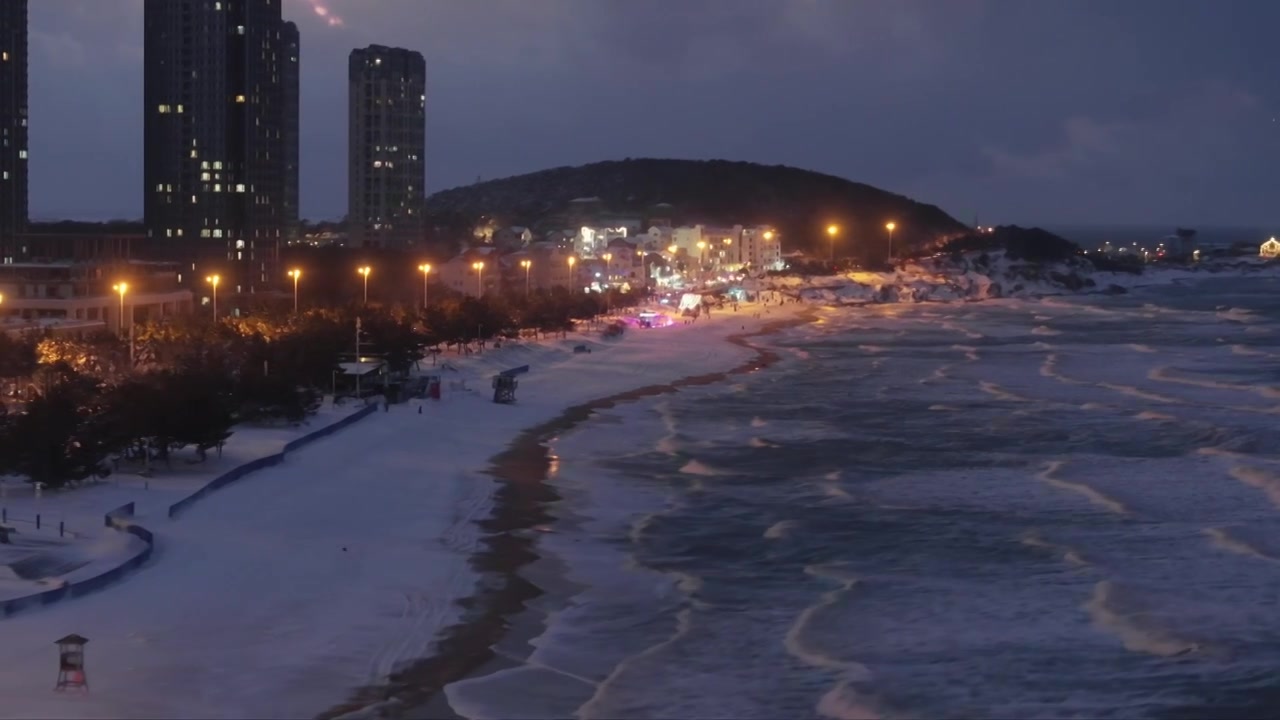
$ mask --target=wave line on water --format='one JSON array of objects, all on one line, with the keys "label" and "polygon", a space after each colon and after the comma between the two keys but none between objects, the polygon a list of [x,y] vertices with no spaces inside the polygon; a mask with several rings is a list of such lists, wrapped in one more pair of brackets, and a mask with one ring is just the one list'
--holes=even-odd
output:
[{"label": "wave line on water", "polygon": [[1095,626],[1117,637],[1127,651],[1169,658],[1200,651],[1202,647],[1200,643],[1183,638],[1151,622],[1152,613],[1141,611],[1128,611],[1122,607],[1115,584],[1108,579],[1097,583],[1090,599],[1084,606]]},{"label": "wave line on water", "polygon": [[614,684],[632,665],[656,654],[677,642],[689,633],[692,627],[692,609],[685,608],[676,613],[676,629],[671,637],[619,662],[608,676],[596,685],[596,693],[575,711],[574,716],[577,720],[592,720],[592,718],[607,718],[608,716],[595,715],[599,707],[608,691]]},{"label": "wave line on water", "polygon": [[817,602],[801,611],[784,636],[783,644],[790,655],[810,666],[839,673],[839,681],[819,699],[815,709],[820,715],[837,720],[876,720],[880,717],[852,687],[853,683],[870,681],[871,672],[864,664],[835,658],[820,649],[808,647],[804,640],[805,631],[821,611],[837,603],[844,596],[851,592],[858,582],[857,577],[842,570],[840,564],[806,566],[803,571],[808,575],[839,583],[839,588],[821,594]]},{"label": "wave line on water", "polygon": [[1129,515],[1129,510],[1123,503],[1107,496],[1093,487],[1080,483],[1061,479],[1056,475],[1067,465],[1065,461],[1058,460],[1049,462],[1045,469],[1035,477],[1053,487],[1074,492],[1083,496],[1091,503],[1119,515]]},{"label": "wave line on water", "polygon": [[1224,528],[1205,528],[1200,531],[1208,537],[1213,545],[1229,552],[1240,555],[1253,558],[1274,564],[1280,564],[1280,558],[1275,557],[1244,541],[1232,536]]},{"label": "wave line on water", "polygon": [[1280,476],[1273,472],[1262,468],[1239,465],[1229,469],[1228,474],[1233,478],[1245,484],[1255,488],[1263,492],[1275,507],[1280,508]]},{"label": "wave line on water", "polygon": [[1202,380],[1178,376],[1170,373],[1170,367],[1162,366],[1153,369],[1147,373],[1148,379],[1159,382],[1211,389],[1215,389],[1254,393],[1266,398],[1273,399],[1280,398],[1280,391],[1274,387],[1265,385],[1247,385],[1211,380]]},{"label": "wave line on water", "polygon": [[1025,545],[1049,551],[1060,556],[1062,560],[1075,567],[1087,567],[1091,565],[1076,549],[1047,541],[1036,532],[1032,531],[1025,534],[1020,538],[1020,542]]}]

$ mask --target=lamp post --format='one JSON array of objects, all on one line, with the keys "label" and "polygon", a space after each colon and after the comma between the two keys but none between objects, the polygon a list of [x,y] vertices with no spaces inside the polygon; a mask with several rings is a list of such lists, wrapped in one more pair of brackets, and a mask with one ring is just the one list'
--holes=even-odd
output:
[{"label": "lamp post", "polygon": [[836,237],[839,231],[839,229],[837,225],[832,224],[827,227],[827,233],[829,237],[830,255],[830,260],[834,265],[834,245]]},{"label": "lamp post", "polygon": [[528,297],[530,293],[530,289],[531,285],[530,280],[531,267],[532,263],[530,259],[521,260],[520,265],[526,270],[526,297]]},{"label": "lamp post", "polygon": [[423,274],[423,305],[424,311],[428,306],[428,285],[429,275],[432,269],[432,265],[424,263],[419,265],[418,268]]},{"label": "lamp post", "polygon": [[368,279],[372,269],[368,266],[363,266],[357,269],[357,271],[363,278],[363,304],[367,306],[368,300]]},{"label": "lamp post", "polygon": [[604,253],[601,258],[606,262],[605,269],[605,286],[607,287],[611,278],[611,261],[613,256],[612,253]]},{"label": "lamp post", "polygon": [[643,285],[647,293],[649,278],[646,269],[647,259],[645,251],[642,249],[636,249],[636,255],[641,259],[641,266]]},{"label": "lamp post", "polygon": [[577,260],[575,256],[571,256],[566,260],[569,268],[569,273],[570,291],[576,291],[576,283],[574,275],[574,268]]},{"label": "lamp post", "polygon": [[483,297],[484,293],[483,282],[483,272],[485,264],[483,261],[477,261],[472,264],[472,268],[476,270],[477,274],[477,297]]},{"label": "lamp post", "polygon": [[113,291],[117,292],[120,300],[119,307],[119,313],[117,327],[119,336],[123,337],[124,333],[125,301],[125,297],[128,287],[127,283],[122,282],[112,286]]},{"label": "lamp post", "polygon": [[891,262],[893,258],[893,234],[896,227],[896,223],[890,220],[885,226],[888,232],[888,257]]},{"label": "lamp post", "polygon": [[288,276],[292,278],[293,284],[294,314],[296,315],[299,311],[299,282],[301,274],[301,270],[297,269],[293,269],[288,272]]},{"label": "lamp post", "polygon": [[696,244],[699,250],[699,279],[705,281],[704,274],[705,276],[705,251],[708,244],[704,241],[698,241]]},{"label": "lamp post", "polygon": [[[128,288],[128,283],[122,282],[113,286],[113,289],[120,295],[120,307],[118,327],[118,332],[122,338],[124,334],[125,304],[125,298]],[[130,367],[133,367],[135,354],[133,339],[133,324],[131,320],[129,326],[129,355]]]},{"label": "lamp post", "polygon": [[212,287],[212,308],[213,318],[215,322],[218,316],[217,305],[217,292],[220,281],[220,276],[215,274],[207,277],[206,280]]}]

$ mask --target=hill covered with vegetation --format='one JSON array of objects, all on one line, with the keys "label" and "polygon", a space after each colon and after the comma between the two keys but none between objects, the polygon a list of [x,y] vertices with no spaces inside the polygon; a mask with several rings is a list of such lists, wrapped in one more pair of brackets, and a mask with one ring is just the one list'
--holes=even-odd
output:
[{"label": "hill covered with vegetation", "polygon": [[870,258],[884,257],[888,248],[887,221],[895,222],[894,243],[900,248],[933,244],[965,232],[966,228],[939,208],[877,188],[830,175],[790,167],[718,160],[627,159],[551,169],[442,191],[427,198],[426,213],[436,223],[463,224],[491,217],[501,224],[528,226],[540,231],[566,227],[569,202],[581,198],[598,198],[611,213],[648,215],[657,204],[670,204],[668,212],[674,224],[774,225],[781,231],[787,247],[827,253],[827,225],[838,224],[837,255]]}]

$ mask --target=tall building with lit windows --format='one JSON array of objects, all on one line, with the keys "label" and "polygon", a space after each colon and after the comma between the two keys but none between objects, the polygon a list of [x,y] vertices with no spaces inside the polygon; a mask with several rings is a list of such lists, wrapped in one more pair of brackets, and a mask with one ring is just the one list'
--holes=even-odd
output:
[{"label": "tall building with lit windows", "polygon": [[28,216],[28,57],[27,0],[0,0],[0,252],[0,261],[15,254],[11,249],[16,235],[25,232]]},{"label": "tall building with lit windows", "polygon": [[300,234],[299,187],[299,167],[300,145],[299,127],[300,119],[300,38],[297,25],[286,21],[283,25],[282,42],[285,55],[283,62],[283,86],[284,107],[283,130],[283,149],[286,167],[284,196],[285,214],[284,238],[290,241],[297,240]]},{"label": "tall building with lit windows", "polygon": [[349,58],[349,106],[348,231],[352,245],[372,247],[409,247],[422,241],[424,229],[422,213],[424,197],[425,105],[425,60],[419,52],[373,45],[366,48],[353,50]]},{"label": "tall building with lit windows", "polygon": [[208,302],[211,289],[205,278],[218,274],[219,305],[231,313],[241,308],[252,294],[276,289],[285,282],[278,267],[279,249],[289,225],[290,172],[296,172],[296,153],[291,171],[287,137],[292,127],[289,115],[298,113],[296,98],[290,99],[290,45],[297,46],[296,27],[288,28],[282,19],[281,0],[144,0],[144,158],[145,222],[151,246],[184,261],[184,283],[197,289],[198,302]]}]

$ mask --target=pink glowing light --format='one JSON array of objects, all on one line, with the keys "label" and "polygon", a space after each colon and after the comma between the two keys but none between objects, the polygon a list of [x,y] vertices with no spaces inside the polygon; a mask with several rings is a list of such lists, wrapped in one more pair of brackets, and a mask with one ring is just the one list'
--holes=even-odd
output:
[{"label": "pink glowing light", "polygon": [[345,25],[345,21],[331,10],[319,0],[304,0],[311,8],[315,15],[325,22],[329,27],[341,27]]}]

